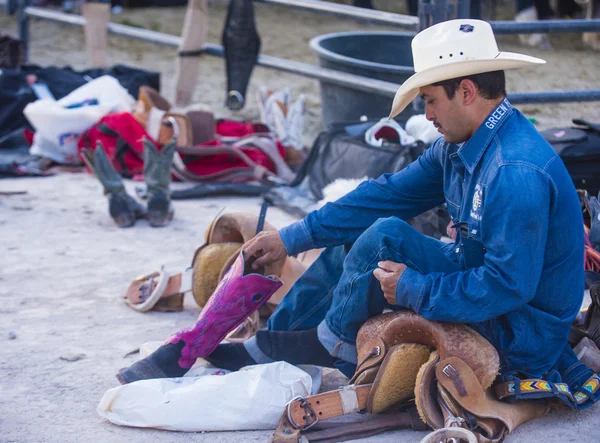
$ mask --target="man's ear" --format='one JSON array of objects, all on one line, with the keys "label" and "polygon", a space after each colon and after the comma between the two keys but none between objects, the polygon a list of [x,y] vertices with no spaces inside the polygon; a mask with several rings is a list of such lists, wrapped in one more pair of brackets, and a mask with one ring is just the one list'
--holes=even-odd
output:
[{"label": "man's ear", "polygon": [[478,88],[472,80],[468,79],[464,79],[460,82],[457,93],[461,99],[462,103],[466,106],[471,104],[476,98],[478,93]]}]

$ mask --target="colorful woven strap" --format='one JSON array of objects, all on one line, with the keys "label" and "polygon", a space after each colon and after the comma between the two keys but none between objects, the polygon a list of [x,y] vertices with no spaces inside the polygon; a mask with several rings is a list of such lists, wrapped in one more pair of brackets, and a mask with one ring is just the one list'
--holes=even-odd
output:
[{"label": "colorful woven strap", "polygon": [[522,395],[527,395],[545,393],[552,395],[554,395],[555,392],[566,396],[572,401],[572,395],[568,385],[565,383],[554,383],[539,379],[527,379],[516,382],[512,381],[498,384],[495,389],[498,398],[502,399],[519,394]]},{"label": "colorful woven strap", "polygon": [[509,399],[514,396],[533,397],[537,398],[551,396],[563,397],[566,402],[572,404],[573,402],[579,405],[584,403],[600,389],[600,376],[594,373],[584,384],[580,389],[573,394],[567,383],[554,383],[539,379],[529,379],[500,383],[494,387],[496,395],[499,399]]},{"label": "colorful woven strap", "polygon": [[[596,393],[600,387],[600,376],[597,374],[593,374],[584,384],[581,389],[575,393],[574,397],[578,405],[583,403],[588,400],[589,396],[588,394],[592,395]],[[585,392],[581,390],[587,391]]]}]

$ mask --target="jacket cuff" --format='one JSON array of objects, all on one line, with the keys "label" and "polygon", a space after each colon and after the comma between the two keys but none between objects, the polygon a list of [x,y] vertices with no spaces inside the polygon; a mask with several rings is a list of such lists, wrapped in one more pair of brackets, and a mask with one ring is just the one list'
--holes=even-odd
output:
[{"label": "jacket cuff", "polygon": [[396,302],[398,306],[408,308],[419,314],[420,312],[424,294],[425,282],[426,276],[415,270],[408,268],[406,268],[401,275],[396,287]]},{"label": "jacket cuff", "polygon": [[280,237],[289,257],[311,249],[315,248],[313,240],[307,227],[304,220],[301,220],[279,230]]}]

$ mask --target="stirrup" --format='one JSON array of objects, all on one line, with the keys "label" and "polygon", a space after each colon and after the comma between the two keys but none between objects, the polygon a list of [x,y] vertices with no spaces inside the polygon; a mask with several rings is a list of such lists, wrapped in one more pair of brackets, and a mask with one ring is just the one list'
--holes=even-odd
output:
[{"label": "stirrup", "polygon": [[436,443],[445,442],[449,439],[453,439],[453,441],[464,441],[468,443],[478,443],[477,438],[474,433],[464,428],[458,427],[444,427],[446,428],[441,428],[432,432],[422,439],[419,443]]},{"label": "stirrup", "polygon": [[[176,274],[170,274],[165,270],[163,265],[160,270],[138,277],[131,282],[124,296],[127,304],[133,309],[139,312],[146,312],[154,308],[162,298],[167,298],[183,294],[192,290],[192,269],[190,268],[182,273]],[[136,293],[150,291],[150,294],[140,303],[134,303],[131,300]],[[154,282],[156,282],[156,286],[152,289]]]}]

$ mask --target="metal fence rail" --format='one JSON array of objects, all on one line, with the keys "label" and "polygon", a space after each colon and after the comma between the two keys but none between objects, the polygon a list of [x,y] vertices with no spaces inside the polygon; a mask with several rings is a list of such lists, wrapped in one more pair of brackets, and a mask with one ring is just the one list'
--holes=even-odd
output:
[{"label": "metal fence rail", "polygon": [[[318,0],[254,0],[261,3],[329,14],[377,24],[405,28],[417,31],[420,21],[418,17],[411,16],[382,11],[372,10],[334,3]],[[565,33],[588,32],[600,32],[600,19],[589,20],[585,19],[575,20],[550,20],[523,22],[505,21],[496,21],[490,22],[495,34],[540,33]]]},{"label": "metal fence rail", "polygon": [[[368,92],[389,97],[393,97],[399,86],[398,84],[369,78],[320,67],[295,61],[266,55],[259,55],[257,65],[265,68],[272,69],[335,84],[364,92]],[[600,101],[600,88],[591,90],[527,92],[509,94],[508,98],[515,104]],[[84,17],[36,7],[26,7],[20,11],[20,38],[27,43],[25,48],[29,48],[29,28],[28,23],[30,17],[47,20],[69,25],[82,27],[86,24]],[[175,48],[179,47],[182,38],[178,36],[110,22],[108,26],[108,31],[113,34]],[[222,45],[206,44],[203,49],[204,54],[222,58],[224,54]],[[286,3],[292,0],[264,0],[268,2],[279,2]],[[410,74],[414,71],[412,67],[406,67],[405,73]],[[325,3],[315,0],[310,0],[314,3]],[[293,0],[299,2],[305,2],[309,0]]]},{"label": "metal fence rail", "polygon": [[254,1],[271,5],[310,11],[320,13],[324,13],[340,17],[343,17],[376,24],[394,26],[407,28],[416,31],[419,25],[419,18],[414,16],[404,15],[383,11],[362,8],[346,5],[317,0],[254,0]]}]

